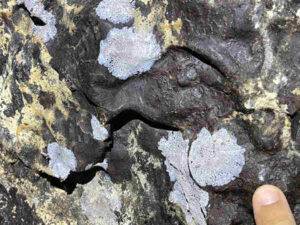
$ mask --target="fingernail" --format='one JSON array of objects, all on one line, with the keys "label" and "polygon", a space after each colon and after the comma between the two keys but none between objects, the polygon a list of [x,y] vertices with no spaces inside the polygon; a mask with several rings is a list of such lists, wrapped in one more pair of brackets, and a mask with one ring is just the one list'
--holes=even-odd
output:
[{"label": "fingernail", "polygon": [[277,190],[273,188],[265,188],[260,190],[259,190],[257,194],[259,195],[259,203],[261,206],[265,206],[273,204],[279,201],[280,200],[280,196]]}]

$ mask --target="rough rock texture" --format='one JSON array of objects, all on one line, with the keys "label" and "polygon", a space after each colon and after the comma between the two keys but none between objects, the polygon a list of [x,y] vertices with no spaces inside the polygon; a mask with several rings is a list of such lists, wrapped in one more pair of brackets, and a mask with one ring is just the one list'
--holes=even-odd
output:
[{"label": "rough rock texture", "polygon": [[[0,0],[0,224],[67,224],[174,225],[178,224],[215,225],[254,224],[251,206],[251,197],[257,186],[269,182],[280,187],[287,195],[298,224],[300,220],[300,109],[300,4],[299,0],[225,0],[141,0],[131,1],[130,15],[121,8],[117,8],[124,20],[110,22],[109,10],[105,11],[105,17],[99,16],[96,10],[102,0]],[[238,176],[221,186],[199,185],[198,181],[203,179],[197,169],[210,167],[201,166],[194,168],[197,179],[190,173],[189,155],[191,147],[202,129],[206,129],[212,134],[222,129],[235,138],[234,143],[242,148],[244,163]],[[160,48],[160,58],[141,54],[140,61],[129,60],[136,68],[140,68],[140,62],[148,64],[146,71],[124,80],[119,79],[111,74],[109,68],[99,64],[100,45],[112,29],[123,29],[127,27],[137,33],[152,34]],[[73,161],[69,176],[58,176],[49,164],[50,159],[47,150],[50,143],[58,143],[61,149],[69,149]],[[159,148],[160,140],[169,140],[171,130],[177,133],[182,142],[189,143],[180,156],[176,140],[165,151]],[[124,46],[120,51],[114,49],[109,57],[124,59],[126,52],[137,48]],[[170,169],[170,159],[175,160],[177,156],[181,170]],[[214,158],[226,154],[226,148],[220,147],[221,154],[214,150]],[[57,153],[58,162],[66,162],[65,155]],[[197,158],[197,162],[206,163],[211,161]],[[197,212],[202,219],[194,220]],[[107,168],[100,162],[107,161]],[[198,198],[200,206],[193,202]]]}]

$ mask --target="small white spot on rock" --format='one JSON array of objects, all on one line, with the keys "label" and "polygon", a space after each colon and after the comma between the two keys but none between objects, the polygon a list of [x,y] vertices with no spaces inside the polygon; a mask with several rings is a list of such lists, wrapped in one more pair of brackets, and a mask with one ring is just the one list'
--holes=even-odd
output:
[{"label": "small white spot on rock", "polygon": [[91,124],[93,136],[94,139],[101,141],[103,141],[107,139],[109,135],[107,130],[94,115],[92,115]]},{"label": "small white spot on rock", "polygon": [[88,164],[85,168],[85,170],[88,170],[92,168],[93,166],[92,162],[91,164]]},{"label": "small white spot on rock", "polygon": [[258,176],[259,181],[264,182],[265,182],[267,173],[268,172],[266,167],[264,166],[265,165],[261,166],[259,171]]},{"label": "small white spot on rock", "polygon": [[75,156],[73,152],[70,150],[64,147],[59,145],[59,144],[55,142],[53,143],[48,144],[47,151],[47,156],[50,158],[49,165],[55,177],[63,179],[63,180],[67,178],[70,172],[71,171],[75,171],[77,165],[77,161]]},{"label": "small white spot on rock", "polygon": [[100,42],[100,51],[98,59],[99,64],[106,66],[112,75],[120,79],[124,80],[134,75],[142,73],[147,71],[151,69],[156,60],[160,59],[161,53],[161,48],[156,39],[152,31],[144,32],[143,31],[137,32],[132,28],[125,27],[121,29],[114,28],[109,32],[106,39]]},{"label": "small white spot on rock", "polygon": [[97,165],[95,166],[99,166],[105,170],[109,169],[108,168],[108,160],[106,159],[104,159],[103,162],[95,164]]},{"label": "small white spot on rock", "polygon": [[221,186],[226,184],[238,177],[245,163],[245,159],[244,155],[245,149],[237,144],[236,138],[230,134],[227,130],[223,128],[217,131],[212,135],[210,133],[206,128],[203,128],[199,134],[197,135],[197,139],[192,143],[190,152],[189,157],[189,164],[191,173],[196,182],[201,186],[205,186],[209,185],[216,186]]},{"label": "small white spot on rock", "polygon": [[134,18],[135,5],[135,1],[129,0],[105,0],[101,1],[96,9],[96,12],[100,19],[107,20],[115,24],[123,23],[127,23],[128,22]]},{"label": "small white spot on rock", "polygon": [[296,15],[299,19],[300,17],[300,9],[298,9],[296,13]]},{"label": "small white spot on rock", "polygon": [[43,4],[37,0],[18,0],[17,3],[20,4],[24,4],[26,8],[27,8],[31,15],[37,17],[43,21],[46,25],[42,26],[33,25],[32,30],[33,34],[43,39],[44,42],[47,42],[54,38],[55,34],[56,36],[57,30],[55,24],[56,24],[56,20],[53,14],[45,10]]},{"label": "small white spot on rock", "polygon": [[181,132],[168,132],[168,139],[162,138],[159,142],[158,147],[162,152],[166,159],[165,164],[170,177],[171,181],[175,182],[173,189],[169,196],[169,200],[175,204],[179,205],[184,213],[188,224],[202,225],[206,225],[206,219],[205,221],[206,211],[206,207],[209,201],[209,194],[197,186],[190,176],[189,172],[188,163],[188,157],[189,141],[183,139]]},{"label": "small white spot on rock", "polygon": [[94,164],[88,164],[85,168],[85,170],[88,170],[95,166],[97,166],[103,168],[105,170],[109,169],[108,168],[108,160],[106,159],[104,159],[103,162]]}]

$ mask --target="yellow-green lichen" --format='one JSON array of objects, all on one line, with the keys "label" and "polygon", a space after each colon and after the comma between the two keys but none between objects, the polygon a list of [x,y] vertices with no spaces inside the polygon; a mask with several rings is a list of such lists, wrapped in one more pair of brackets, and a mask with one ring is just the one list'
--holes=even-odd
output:
[{"label": "yellow-green lichen", "polygon": [[74,21],[71,17],[77,15],[83,10],[84,6],[82,5],[76,4],[72,4],[70,5],[67,0],[57,0],[57,3],[62,7],[63,11],[62,18],[61,17],[60,23],[61,23],[68,29],[69,33],[73,34],[76,30],[76,26]]},{"label": "yellow-green lichen", "polygon": [[165,50],[169,47],[173,45],[183,45],[183,41],[180,34],[183,25],[181,18],[178,18],[174,21],[170,21],[165,17],[168,4],[168,0],[162,0],[164,1],[158,2],[147,1],[146,3],[151,6],[150,13],[146,16],[143,15],[139,8],[135,10],[134,27],[139,31],[146,31],[153,30],[154,27],[157,26],[159,31],[162,35],[163,41],[163,49]]},{"label": "yellow-green lichen", "polygon": [[45,180],[30,180],[30,177],[35,176],[33,172],[31,173],[27,173],[28,177],[17,177],[16,174],[7,169],[13,165],[17,165],[15,159],[7,154],[2,152],[0,155],[0,182],[8,191],[11,187],[17,189],[17,193],[25,197],[26,201],[30,207],[34,210],[37,216],[42,220],[44,224],[49,225],[55,224],[62,225],[72,225],[83,224],[82,221],[85,221],[85,217],[82,213],[81,215],[79,210],[74,210],[74,208],[80,208],[79,197],[80,193],[79,190],[69,195],[64,191],[56,188],[52,188],[49,183]]},{"label": "yellow-green lichen", "polygon": [[[79,110],[79,105],[72,95],[72,93],[64,80],[60,80],[59,75],[50,65],[51,57],[44,43],[40,39],[33,36],[29,27],[33,24],[29,17],[22,16],[14,25],[15,31],[18,32],[24,45],[39,45],[39,59],[25,58],[31,56],[25,55],[23,47],[19,52],[9,51],[9,47],[12,42],[11,38],[8,34],[4,40],[2,36],[0,40],[0,45],[2,52],[7,52],[7,61],[5,65],[5,75],[0,77],[0,127],[8,131],[11,140],[1,140],[2,142],[6,141],[5,145],[8,149],[9,145],[14,148],[10,150],[20,153],[23,148],[31,148],[37,150],[42,153],[48,143],[43,136],[44,128],[48,130],[58,143],[65,144],[65,137],[59,132],[53,130],[53,125],[56,120],[57,112],[59,112],[66,121],[68,119],[70,110]],[[18,88],[21,94],[23,105],[16,109],[13,115],[5,115],[8,106],[13,104],[13,98],[12,87],[13,83]],[[27,80],[15,80],[13,72],[13,67],[22,67],[28,60],[31,61]],[[45,172],[51,174],[49,170],[42,162],[42,154],[31,160],[33,161],[32,167]],[[43,106],[39,100],[41,93],[50,93],[53,97],[53,105],[48,108]],[[0,33],[4,31],[0,29]],[[27,100],[30,96],[30,101]]]}]

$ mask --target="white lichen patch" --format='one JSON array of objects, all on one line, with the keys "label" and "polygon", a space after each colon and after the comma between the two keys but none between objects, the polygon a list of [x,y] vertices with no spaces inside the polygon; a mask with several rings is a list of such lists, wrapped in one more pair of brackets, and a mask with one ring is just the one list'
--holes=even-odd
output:
[{"label": "white lichen patch", "polygon": [[96,12],[100,19],[107,20],[115,24],[123,23],[127,23],[128,22],[134,18],[135,6],[135,1],[133,0],[105,0],[101,1],[96,9]]},{"label": "white lichen patch", "polygon": [[101,141],[103,141],[107,139],[109,135],[107,130],[94,115],[92,115],[91,124],[93,136],[94,139]]},{"label": "white lichen patch", "polygon": [[187,157],[189,145],[189,140],[184,140],[181,133],[179,132],[169,132],[168,135],[168,139],[162,138],[159,142],[159,150],[161,150],[166,159],[165,162],[166,168],[167,166],[167,171],[169,174],[171,181],[176,181],[177,177],[177,171],[181,171],[185,174],[188,174],[188,162]]},{"label": "white lichen patch", "polygon": [[124,80],[130,77],[150,70],[153,65],[161,56],[161,48],[157,41],[155,36],[152,31],[144,32],[136,32],[134,28],[129,28],[125,27],[121,29],[114,28],[109,32],[106,39],[100,42],[100,51],[98,59],[99,63],[104,66],[108,68],[112,75],[120,79]]},{"label": "white lichen patch", "polygon": [[56,36],[57,30],[55,24],[56,24],[56,20],[53,14],[45,10],[43,5],[40,1],[36,0],[17,0],[18,5],[19,4],[24,4],[32,16],[34,16],[42,20],[45,24],[44,26],[40,26],[33,24],[32,29],[33,34],[39,37],[45,42],[47,42],[54,38],[55,34]]},{"label": "white lichen patch", "polygon": [[245,163],[245,159],[244,155],[245,149],[237,144],[237,139],[232,135],[225,129],[223,128],[217,131],[211,135],[209,131],[204,127],[197,136],[197,139],[192,143],[190,152],[189,157],[189,164],[191,173],[196,182],[201,186],[205,186],[209,185],[216,186],[221,186],[227,184],[235,179],[240,174]]},{"label": "white lichen patch", "polygon": [[81,204],[81,208],[89,220],[91,224],[98,225],[102,225],[106,224],[113,225],[118,225],[118,219],[115,212],[120,212],[122,205],[118,190],[116,190],[113,184],[108,176],[102,172],[96,175],[94,179],[83,187],[84,189],[80,200]]},{"label": "white lichen patch", "polygon": [[77,165],[77,161],[75,156],[73,152],[65,147],[59,145],[59,144],[55,142],[53,143],[48,144],[47,150],[47,154],[50,159],[49,163],[49,167],[50,167],[52,171],[54,176],[63,180],[67,178],[70,172],[71,171],[75,171]]},{"label": "white lichen patch", "polygon": [[173,203],[179,205],[184,213],[188,224],[206,225],[206,219],[205,221],[206,211],[206,206],[208,205],[209,197],[208,193],[198,187],[195,183],[190,176],[189,172],[188,163],[188,159],[189,141],[183,139],[181,132],[168,132],[168,138],[163,138],[158,142],[159,148],[166,159],[165,164],[170,177],[171,181],[175,182],[172,192],[170,193],[169,200]]},{"label": "white lichen patch", "polygon": [[189,224],[202,225],[206,225],[206,208],[208,204],[209,200],[209,194],[205,191],[199,188],[194,182],[191,178],[184,178],[180,177],[174,185],[172,192],[170,193],[169,200],[175,204],[179,205],[185,215],[187,223]]}]

